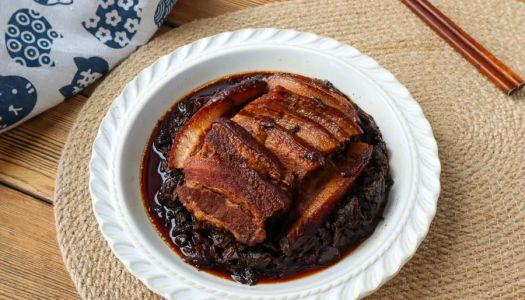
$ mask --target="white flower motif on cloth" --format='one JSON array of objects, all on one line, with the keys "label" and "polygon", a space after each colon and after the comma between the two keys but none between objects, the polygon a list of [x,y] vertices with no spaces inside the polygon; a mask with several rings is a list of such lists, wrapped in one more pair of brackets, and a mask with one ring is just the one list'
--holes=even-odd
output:
[{"label": "white flower motif on cloth", "polygon": [[[141,16],[142,11],[139,4],[139,0],[117,0],[112,2],[107,1],[97,7],[95,15],[100,18],[94,27],[91,18],[83,22],[84,28],[93,35],[101,42],[111,48],[118,49],[126,47],[131,41],[140,26]],[[99,37],[98,28],[104,28],[110,31],[111,38],[107,39],[105,34],[102,38]],[[91,17],[95,20],[97,18]]]},{"label": "white flower motif on cloth", "polygon": [[81,87],[86,87],[91,83],[93,82],[103,74],[101,74],[96,72],[92,72],[91,68],[86,71],[79,72],[82,77],[81,79],[77,80],[77,84]]},{"label": "white flower motif on cloth", "polygon": [[134,10],[136,14],[139,19],[142,17],[142,7],[141,9],[140,5],[135,6],[133,9]]},{"label": "white flower motif on cloth", "polygon": [[87,69],[89,70],[79,72],[80,77],[76,82],[76,86],[75,84],[72,88],[72,94],[74,95],[81,91],[96,80],[97,79],[104,75],[97,72],[93,72],[91,69]]},{"label": "white flower motif on cloth", "polygon": [[83,88],[76,86],[74,86],[73,89],[72,95],[76,95],[77,94],[83,90]]},{"label": "white flower motif on cloth", "polygon": [[105,14],[105,23],[112,26],[117,26],[117,25],[122,19],[119,15],[117,10],[115,9]]},{"label": "white flower motif on cloth", "polygon": [[129,38],[128,40],[126,32],[122,31],[115,33],[115,37],[114,41],[123,47],[127,45],[129,42]]},{"label": "white flower motif on cloth", "polygon": [[131,19],[131,18],[127,20],[124,26],[124,27],[128,32],[133,33],[137,31],[139,24],[139,20],[137,19]]},{"label": "white flower motif on cloth", "polygon": [[103,27],[100,27],[97,31],[95,35],[101,42],[104,42],[112,40],[111,32],[107,29]]},{"label": "white flower motif on cloth", "polygon": [[77,71],[73,77],[70,84],[64,86],[59,89],[60,93],[66,98],[72,96],[80,91],[96,79],[109,71],[109,67],[108,62],[104,59],[98,56],[94,56],[89,58],[79,57],[74,57],[74,62],[77,68]]},{"label": "white flower motif on cloth", "polygon": [[131,0],[118,0],[118,6],[122,7],[123,9],[127,10],[131,7],[133,6],[133,1]]},{"label": "white flower motif on cloth", "polygon": [[111,6],[115,4],[114,0],[99,0],[97,1],[100,6],[101,7],[105,9],[106,9]]},{"label": "white flower motif on cloth", "polygon": [[[94,79],[103,75],[140,46],[146,43],[164,20],[175,0],[24,0],[0,0],[0,133],[13,127],[72,96],[88,86]],[[78,30],[79,24],[84,30]]]},{"label": "white flower motif on cloth", "polygon": [[86,21],[84,22],[84,26],[87,28],[96,28],[98,23],[99,23],[100,19],[100,17],[95,15],[96,16],[94,16],[90,18]]}]

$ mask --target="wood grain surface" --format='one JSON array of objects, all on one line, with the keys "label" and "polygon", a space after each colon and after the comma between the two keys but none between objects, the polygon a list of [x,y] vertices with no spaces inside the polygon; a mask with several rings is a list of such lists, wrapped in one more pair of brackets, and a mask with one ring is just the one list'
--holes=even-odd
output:
[{"label": "wood grain surface", "polygon": [[66,271],[57,245],[52,206],[0,184],[0,193],[2,197],[0,204],[0,299],[56,299],[75,298],[76,294],[72,283]]},{"label": "wood grain surface", "polygon": [[[5,133],[0,136],[0,299],[74,299],[79,298],[64,267],[57,242],[53,214],[53,193],[58,162],[69,131],[73,124],[77,115],[98,84],[96,83],[79,94],[52,109]],[[179,0],[165,23],[157,32],[156,37],[181,24],[201,18],[211,17],[280,0]]]}]

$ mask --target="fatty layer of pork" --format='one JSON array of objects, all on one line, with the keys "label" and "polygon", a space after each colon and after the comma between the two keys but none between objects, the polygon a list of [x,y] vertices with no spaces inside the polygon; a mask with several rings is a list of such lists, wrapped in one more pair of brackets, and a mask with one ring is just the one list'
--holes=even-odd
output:
[{"label": "fatty layer of pork", "polygon": [[286,168],[300,180],[310,172],[324,165],[324,155],[319,151],[308,144],[283,127],[277,124],[273,120],[264,117],[251,115],[243,110],[231,119],[239,124],[249,132],[262,144],[278,158]]},{"label": "fatty layer of pork", "polygon": [[223,118],[219,118],[213,123],[212,127],[205,137],[201,152],[205,154],[212,155],[217,154],[222,160],[231,160],[240,164],[244,167],[252,169],[265,177],[271,178],[274,182],[282,182],[289,187],[293,182],[293,175],[283,166],[278,158],[241,126],[229,119]]},{"label": "fatty layer of pork", "polygon": [[338,140],[326,129],[314,121],[290,109],[285,105],[286,99],[281,93],[270,91],[270,92],[249,103],[241,110],[252,115],[263,116],[270,119],[277,124],[291,132],[314,148],[322,152],[327,153],[333,152],[338,148],[339,144]]},{"label": "fatty layer of pork", "polygon": [[237,108],[261,95],[267,91],[267,84],[263,79],[252,78],[231,86],[213,96],[211,100],[194,114],[175,136],[168,159],[168,166],[171,168],[182,168],[186,159],[196,152],[200,144],[202,139],[211,126],[212,122],[217,118],[228,115]]},{"label": "fatty layer of pork", "polygon": [[348,189],[350,189],[366,166],[369,162],[372,154],[373,146],[365,143],[353,143],[349,147],[344,158],[336,164],[329,164],[324,168],[313,174],[303,183],[299,190],[297,200],[290,214],[291,220],[295,219],[287,234],[289,244],[293,247],[300,245],[309,235],[316,231],[323,221],[345,194]]},{"label": "fatty layer of pork", "polygon": [[304,97],[317,99],[326,105],[337,109],[351,119],[354,126],[358,129],[360,134],[363,132],[359,126],[359,117],[357,111],[348,99],[333,88],[327,86],[326,82],[322,82],[318,80],[298,75],[283,73],[278,73],[267,78],[268,88],[273,90],[280,86],[294,93]]},{"label": "fatty layer of pork", "polygon": [[[347,144],[352,137],[362,133],[354,106],[335,90],[319,81],[289,74],[277,74],[268,77],[263,84],[259,78],[246,80],[217,95],[205,106],[198,111],[176,135],[169,158],[169,167],[184,169],[185,183],[177,188],[177,193],[183,205],[198,219],[230,231],[239,242],[251,246],[266,240],[265,226],[269,218],[285,218],[290,225],[286,235],[291,245],[297,245],[315,231],[352,185],[370,160],[372,146],[362,143]],[[339,150],[343,146],[348,147],[345,160],[333,162],[329,157],[332,152]],[[240,109],[231,119],[223,118]]]},{"label": "fatty layer of pork", "polygon": [[181,202],[194,216],[197,220],[206,221],[219,228],[223,228],[229,230],[236,240],[240,241],[248,245],[254,245],[266,239],[266,233],[264,228],[254,221],[252,215],[246,212],[237,204],[232,203],[219,194],[211,191],[203,187],[196,187],[192,188],[185,185],[177,187],[177,193]]},{"label": "fatty layer of pork", "polygon": [[[209,222],[219,227],[229,230],[240,241],[248,245],[252,245],[263,241],[265,237],[265,225],[267,220],[275,215],[282,214],[288,210],[291,204],[291,193],[286,183],[287,177],[285,170],[277,159],[253,138],[241,127],[228,120],[217,120],[209,131],[199,152],[187,159],[184,164],[185,184],[177,188],[177,193],[183,204],[187,207],[191,202],[191,210],[200,212],[194,216],[199,220]],[[204,198],[212,193],[222,197],[220,213],[202,209],[209,200]],[[251,226],[236,227],[228,220],[233,219],[232,214],[245,216],[243,222],[249,222]],[[188,189],[201,189],[201,194],[193,193],[190,200]]]}]

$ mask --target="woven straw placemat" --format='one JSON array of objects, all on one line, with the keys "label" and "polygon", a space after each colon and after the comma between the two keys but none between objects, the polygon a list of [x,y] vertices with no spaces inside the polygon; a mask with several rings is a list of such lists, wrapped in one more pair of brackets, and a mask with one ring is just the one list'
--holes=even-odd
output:
[{"label": "woven straw placemat", "polygon": [[[370,297],[405,299],[436,298],[490,298],[525,299],[525,91],[511,97],[505,96],[431,31],[399,1],[384,0],[351,1],[329,0],[310,1],[294,1],[264,6],[219,17],[190,23],[163,35],[140,49],[108,76],[85,105],[71,131],[59,168],[55,197],[55,210],[59,242],[67,268],[81,296],[88,299],[147,299],[157,297],[127,272],[122,264],[114,257],[100,233],[92,211],[88,187],[88,166],[93,141],[102,118],[113,100],[136,74],[159,57],[187,43],[206,36],[247,27],[278,27],[312,32],[348,43],[375,59],[394,74],[410,91],[422,107],[433,128],[438,143],[442,169],[442,191],[436,215],[428,235],[413,258],[396,276]],[[436,0],[432,2],[519,73],[525,75],[525,35],[519,32],[525,23],[525,4],[516,0]]]}]

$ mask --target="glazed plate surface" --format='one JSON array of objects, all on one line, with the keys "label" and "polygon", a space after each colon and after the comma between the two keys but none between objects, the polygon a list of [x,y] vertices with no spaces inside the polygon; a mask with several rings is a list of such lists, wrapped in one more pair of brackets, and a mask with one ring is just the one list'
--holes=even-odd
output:
[{"label": "glazed plate surface", "polygon": [[[310,33],[272,29],[246,29],[205,38],[177,49],[144,70],[126,86],[121,95],[115,100],[103,121],[94,144],[90,166],[90,189],[94,212],[103,235],[116,256],[132,274],[155,292],[169,299],[350,299],[364,297],[397,273],[413,254],[426,235],[436,209],[440,188],[440,165],[436,143],[430,126],[417,102],[413,100],[407,89],[389,72],[351,46]],[[389,150],[391,170],[394,182],[384,216],[373,234],[348,256],[333,266],[313,275],[293,281],[246,286],[199,271],[179,258],[161,238],[149,220],[141,199],[139,178],[141,158],[150,135],[157,121],[177,101],[198,87],[227,75],[256,71],[282,71],[328,80],[374,118],[380,129]]]}]

